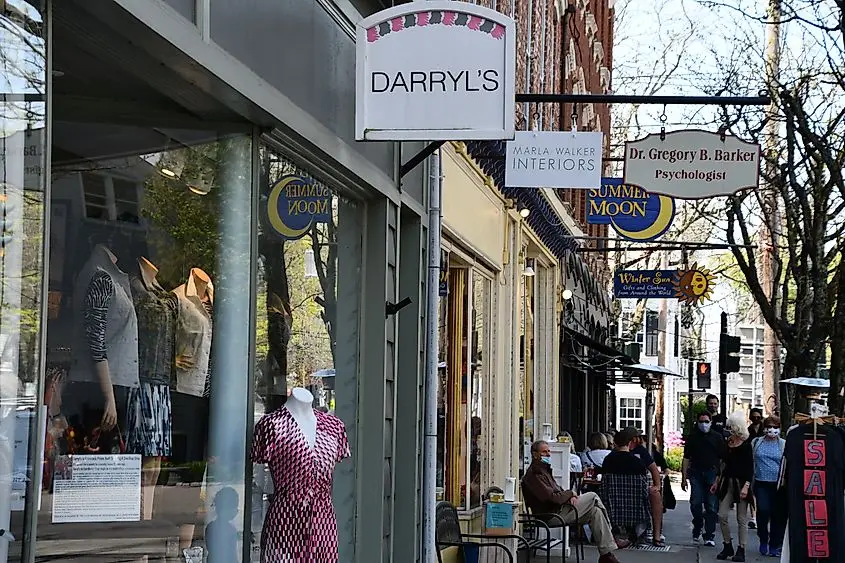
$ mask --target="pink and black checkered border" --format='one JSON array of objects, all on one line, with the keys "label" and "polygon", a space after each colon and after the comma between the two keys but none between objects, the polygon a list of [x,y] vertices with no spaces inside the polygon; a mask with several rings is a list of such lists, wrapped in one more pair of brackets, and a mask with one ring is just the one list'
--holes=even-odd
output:
[{"label": "pink and black checkered border", "polygon": [[499,23],[475,15],[453,11],[433,10],[431,11],[413,13],[387,20],[367,29],[367,40],[370,44],[389,34],[416,27],[422,27],[432,25],[461,26],[488,34],[497,39],[502,39],[505,35],[505,28]]}]

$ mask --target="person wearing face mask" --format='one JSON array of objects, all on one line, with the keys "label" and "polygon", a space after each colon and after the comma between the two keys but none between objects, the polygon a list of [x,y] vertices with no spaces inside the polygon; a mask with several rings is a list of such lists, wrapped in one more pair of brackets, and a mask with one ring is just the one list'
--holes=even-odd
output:
[{"label": "person wearing face mask", "polygon": [[725,442],[721,434],[712,429],[711,416],[709,412],[703,412],[698,415],[696,426],[685,441],[682,468],[681,489],[686,491],[691,484],[690,507],[693,520],[693,540],[697,543],[701,540],[702,530],[705,546],[715,547],[715,532],[718,515],[717,511],[718,503],[717,496],[710,490],[716,481],[720,465],[725,453]]},{"label": "person wearing face mask", "polygon": [[[619,563],[614,551],[627,547],[630,543],[623,540],[616,540],[613,535],[607,511],[598,494],[590,492],[578,495],[571,491],[565,490],[556,483],[552,473],[550,448],[548,443],[542,440],[533,443],[531,447],[532,461],[522,480],[523,495],[526,504],[537,517],[542,519],[544,515],[558,515],[566,526],[589,524],[600,555],[598,563]],[[550,517],[547,523],[552,526],[561,522]]]},{"label": "person wearing face mask", "polygon": [[780,418],[771,415],[763,421],[764,436],[752,440],[754,475],[752,487],[757,506],[757,532],[760,544],[760,553],[765,556],[781,557],[782,547],[786,524],[786,513],[785,500],[777,485],[781,463],[786,442],[780,435]]},{"label": "person wearing face mask", "polygon": [[[719,499],[719,517],[724,547],[716,559],[738,562],[746,561],[745,554],[748,532],[748,510],[753,501],[751,486],[753,478],[753,455],[744,411],[736,411],[728,418],[726,428],[730,434],[720,476],[712,487],[711,492],[717,494]],[[736,506],[736,517],[738,528],[738,548],[734,549],[729,521],[731,510]]]},{"label": "person wearing face mask", "polygon": [[720,403],[719,398],[715,395],[711,394],[706,397],[706,406],[711,418],[711,426],[714,431],[720,434],[724,437],[728,436],[726,429],[726,416],[720,413],[719,410]]}]

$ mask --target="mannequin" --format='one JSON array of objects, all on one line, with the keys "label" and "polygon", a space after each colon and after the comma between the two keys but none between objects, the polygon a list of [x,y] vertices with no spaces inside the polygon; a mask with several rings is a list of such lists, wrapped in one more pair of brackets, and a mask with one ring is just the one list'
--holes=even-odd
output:
[{"label": "mannequin", "polygon": [[130,395],[129,405],[128,444],[129,451],[143,455],[142,489],[142,518],[148,520],[152,518],[155,488],[160,473],[161,458],[170,456],[172,448],[171,421],[172,412],[170,386],[174,373],[175,352],[176,296],[164,290],[157,280],[158,268],[143,256],[137,259],[137,271],[131,279],[133,302],[138,319],[139,333],[139,389]]},{"label": "mannequin", "polygon": [[[173,404],[173,431],[185,436],[186,451],[180,453],[181,462],[205,461],[208,432],[210,364],[213,329],[212,321],[214,289],[211,277],[202,269],[192,268],[185,283],[173,290],[177,305],[177,318],[175,336],[175,373],[171,387]],[[180,552],[191,547],[196,526],[196,520],[203,518],[202,511],[204,504],[198,495],[194,500],[197,509],[195,521],[180,523]]]},{"label": "mannequin", "polygon": [[307,389],[301,388],[294,388],[283,407],[290,412],[303,434],[310,449],[314,448],[317,430],[317,419],[313,407],[313,396]]},{"label": "mannequin", "polygon": [[255,428],[251,455],[253,463],[267,465],[272,475],[275,491],[265,518],[261,538],[261,562],[266,563],[293,561],[300,563],[338,563],[337,526],[332,501],[332,481],[335,465],[350,455],[349,446],[343,421],[334,416],[312,408],[313,395],[304,388],[294,388],[283,407],[263,416]]},{"label": "mannequin", "polygon": [[129,391],[139,386],[137,319],[133,305],[128,275],[118,268],[116,255],[104,245],[98,243],[78,275],[74,292],[74,311],[77,327],[73,366],[70,371],[70,383],[64,391],[63,402],[69,415],[69,422],[76,430],[76,438],[72,448],[76,453],[120,453],[127,412]]}]

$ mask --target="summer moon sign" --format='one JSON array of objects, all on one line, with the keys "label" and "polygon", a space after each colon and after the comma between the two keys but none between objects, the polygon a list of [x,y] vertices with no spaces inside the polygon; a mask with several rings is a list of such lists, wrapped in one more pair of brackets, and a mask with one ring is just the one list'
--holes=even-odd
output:
[{"label": "summer moon sign", "polygon": [[741,190],[757,188],[759,183],[760,145],[742,140],[733,136],[699,130],[682,130],[665,133],[665,139],[658,134],[651,134],[639,140],[626,142],[624,162],[624,183],[647,187],[649,192],[685,199],[695,199],[731,195]]},{"label": "summer moon sign", "polygon": [[403,4],[377,13],[361,21],[356,27],[356,140],[426,141],[449,140],[497,140],[514,138],[513,108],[515,103],[515,25],[512,19],[491,9],[456,1],[435,0]]}]

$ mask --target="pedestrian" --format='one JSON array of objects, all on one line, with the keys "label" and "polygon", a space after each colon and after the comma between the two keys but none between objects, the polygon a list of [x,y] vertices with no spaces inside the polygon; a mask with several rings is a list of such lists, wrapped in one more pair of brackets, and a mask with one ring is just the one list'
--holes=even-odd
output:
[{"label": "pedestrian", "polygon": [[532,461],[522,480],[522,487],[526,504],[535,514],[558,514],[566,526],[589,524],[599,552],[599,563],[619,563],[614,552],[631,544],[627,540],[615,540],[606,508],[597,494],[588,492],[579,496],[575,492],[563,489],[556,482],[552,474],[551,461],[551,451],[548,443],[542,440],[533,443],[531,447]]},{"label": "pedestrian", "polygon": [[707,410],[710,414],[711,417],[712,429],[726,438],[726,415],[719,413],[719,407],[720,403],[719,398],[715,395],[711,394],[706,397],[706,404]]},{"label": "pedestrian", "polygon": [[[752,449],[744,412],[737,411],[728,418],[726,427],[729,435],[721,473],[711,490],[719,496],[719,518],[724,547],[717,556],[718,560],[729,560],[744,563],[748,532],[748,508],[752,501],[751,486],[754,474]],[[730,511],[735,505],[738,528],[738,547],[734,550],[729,522]]]},{"label": "pedestrian", "polygon": [[752,445],[754,465],[754,473],[753,492],[757,508],[758,520],[757,532],[760,543],[760,553],[765,556],[776,557],[781,556],[786,523],[786,509],[783,491],[778,490],[777,483],[786,442],[780,435],[780,419],[774,415],[763,420],[764,436],[753,440]]},{"label": "pedestrian", "polygon": [[634,446],[631,452],[635,457],[639,459],[646,469],[652,481],[649,491],[649,497],[652,519],[652,536],[650,540],[658,547],[664,547],[665,537],[662,532],[663,517],[662,480],[662,476],[659,468],[655,460],[649,452],[646,446],[646,436],[637,429],[632,427],[628,429],[635,437],[632,444]]},{"label": "pedestrian", "polygon": [[[763,418],[763,411],[759,408],[751,408],[749,416],[750,420],[750,424],[748,428],[749,435],[749,439],[753,441],[755,439],[764,435]],[[756,529],[757,525],[756,518],[756,505],[752,504],[750,507],[750,518],[748,524],[749,529]]]},{"label": "pedestrian", "polygon": [[705,545],[715,547],[715,531],[717,520],[717,496],[710,491],[715,482],[724,452],[725,444],[721,435],[712,429],[712,420],[709,412],[703,412],[698,415],[696,426],[685,442],[682,466],[681,487],[685,492],[691,486],[690,506],[693,522],[693,541],[699,542],[703,536]]}]

